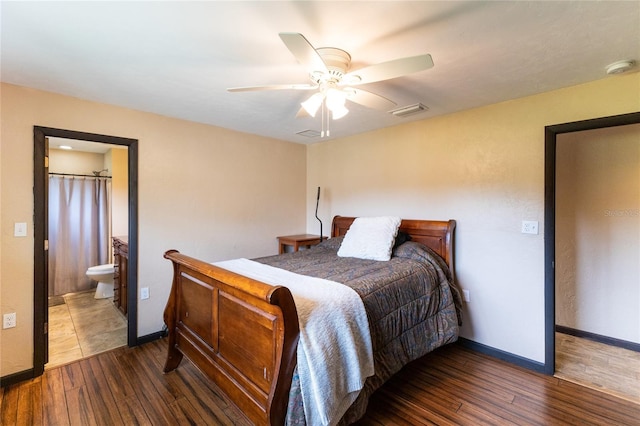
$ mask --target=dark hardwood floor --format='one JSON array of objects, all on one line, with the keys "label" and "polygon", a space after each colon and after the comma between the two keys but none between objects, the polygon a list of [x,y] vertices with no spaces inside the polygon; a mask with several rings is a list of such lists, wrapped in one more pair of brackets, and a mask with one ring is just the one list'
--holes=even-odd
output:
[{"label": "dark hardwood floor", "polygon": [[[495,425],[508,424],[531,425],[640,425],[640,405],[556,378],[535,373],[469,350],[455,344],[438,350],[407,366],[373,395],[367,414],[357,425]],[[187,360],[175,371],[165,376],[162,372],[166,350],[166,338],[134,348],[121,348],[46,371],[42,377],[0,389],[0,425],[170,425],[185,424],[208,425],[244,425],[249,424],[237,409],[227,403],[212,384]]]}]

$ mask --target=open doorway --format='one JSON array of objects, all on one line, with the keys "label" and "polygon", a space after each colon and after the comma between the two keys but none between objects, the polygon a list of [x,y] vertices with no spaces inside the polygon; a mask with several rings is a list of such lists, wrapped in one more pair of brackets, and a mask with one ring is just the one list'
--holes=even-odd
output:
[{"label": "open doorway", "polygon": [[556,344],[555,340],[556,328],[556,306],[558,302],[556,299],[557,257],[561,254],[557,253],[558,218],[557,213],[557,175],[558,171],[557,144],[559,135],[568,134],[590,130],[610,128],[640,123],[640,112],[563,124],[546,127],[545,132],[545,372],[550,375],[556,372]]},{"label": "open doorway", "polygon": [[[42,374],[49,357],[49,248],[49,176],[50,156],[48,142],[50,138],[59,138],[97,148],[102,145],[118,148],[126,152],[124,163],[126,178],[125,189],[127,201],[124,207],[126,220],[124,225],[116,221],[117,233],[127,233],[124,237],[127,242],[126,264],[122,267],[115,266],[115,279],[121,278],[126,284],[126,290],[119,293],[122,298],[121,304],[127,309],[121,313],[126,317],[124,334],[121,338],[129,346],[135,346],[137,342],[137,157],[137,140],[117,137],[41,127],[34,127],[34,240],[35,244],[34,257],[34,372],[36,376]],[[110,252],[112,245],[106,241],[103,248],[107,253],[95,258],[92,262],[100,262],[114,259],[114,254]],[[101,296],[108,296],[108,286],[103,285],[101,289],[94,288],[95,293],[85,301],[90,301],[100,292]],[[95,175],[101,175],[104,167],[98,166]],[[86,295],[86,290],[72,293]],[[106,297],[108,303],[112,303],[113,297]],[[54,169],[57,175],[67,174]],[[97,185],[97,181],[107,180],[98,178],[93,184]],[[93,281],[87,277],[88,282]]]},{"label": "open doorway", "polygon": [[627,371],[640,371],[640,216],[640,123],[557,135],[556,200],[556,367],[555,376],[640,403],[640,379]]},{"label": "open doorway", "polygon": [[[48,137],[49,152],[48,201],[48,348],[48,359],[45,369],[51,368],[122,346],[127,345],[127,328],[126,304],[119,303],[122,289],[116,285],[115,269],[123,267],[114,263],[114,246],[125,240],[128,233],[128,148],[124,146]],[[122,282],[117,276],[118,285]]]}]

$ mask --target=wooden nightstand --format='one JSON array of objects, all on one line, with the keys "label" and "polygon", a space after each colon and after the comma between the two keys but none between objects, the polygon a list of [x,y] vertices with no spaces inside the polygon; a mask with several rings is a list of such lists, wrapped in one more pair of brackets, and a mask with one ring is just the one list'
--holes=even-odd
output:
[{"label": "wooden nightstand", "polygon": [[[304,247],[309,248],[314,245],[318,244],[320,241],[320,236],[311,234],[299,234],[301,235],[279,236],[277,237],[279,242],[279,254],[285,253],[286,246],[292,246],[294,252],[297,252],[300,247]],[[324,236],[321,240],[325,240],[329,237]]]}]

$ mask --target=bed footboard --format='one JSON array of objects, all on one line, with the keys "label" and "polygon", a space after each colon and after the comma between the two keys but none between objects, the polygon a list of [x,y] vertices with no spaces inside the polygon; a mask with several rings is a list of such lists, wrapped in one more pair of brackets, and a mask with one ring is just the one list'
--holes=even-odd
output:
[{"label": "bed footboard", "polygon": [[296,363],[296,351],[299,335],[298,319],[294,302],[290,290],[281,286],[272,286],[231,272],[181,254],[175,250],[168,250],[163,257],[172,261],[174,268],[172,289],[164,314],[164,319],[169,331],[169,349],[164,371],[168,373],[177,367],[184,355],[210,378],[254,424],[283,424],[286,414],[288,398],[293,373]]}]

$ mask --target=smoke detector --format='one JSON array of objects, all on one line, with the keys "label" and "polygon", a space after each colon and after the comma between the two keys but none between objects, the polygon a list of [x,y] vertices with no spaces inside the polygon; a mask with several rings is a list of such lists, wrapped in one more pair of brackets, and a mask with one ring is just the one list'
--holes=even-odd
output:
[{"label": "smoke detector", "polygon": [[624,73],[629,70],[635,66],[635,61],[631,60],[622,60],[613,63],[607,66],[606,69],[607,74],[611,75]]}]

